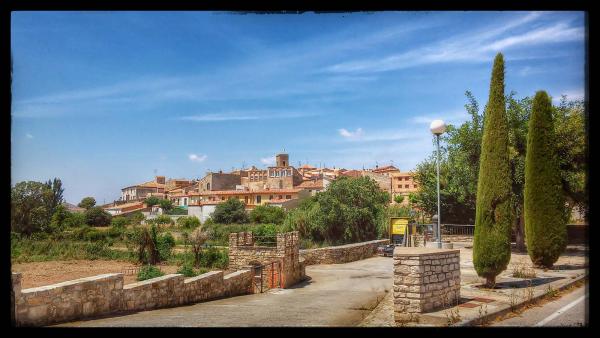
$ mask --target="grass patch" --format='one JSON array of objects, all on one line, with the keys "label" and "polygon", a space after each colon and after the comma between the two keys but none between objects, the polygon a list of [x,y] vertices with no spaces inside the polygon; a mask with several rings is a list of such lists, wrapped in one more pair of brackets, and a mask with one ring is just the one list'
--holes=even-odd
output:
[{"label": "grass patch", "polygon": [[129,261],[133,261],[136,259],[128,252],[120,251],[111,249],[107,241],[80,241],[49,239],[39,240],[23,238],[17,239],[13,238],[11,241],[11,259],[13,263],[21,263],[60,260],[94,260],[99,259]]}]

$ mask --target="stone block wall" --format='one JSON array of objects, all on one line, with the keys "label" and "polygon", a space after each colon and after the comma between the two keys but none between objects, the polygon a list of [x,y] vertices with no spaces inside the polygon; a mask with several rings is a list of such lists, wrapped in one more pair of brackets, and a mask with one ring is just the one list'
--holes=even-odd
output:
[{"label": "stone block wall", "polygon": [[124,303],[123,310],[128,311],[140,311],[180,305],[184,303],[184,276],[180,274],[171,274],[146,280],[131,284],[125,285],[123,289],[123,299]]},{"label": "stone block wall", "polygon": [[377,253],[377,246],[389,244],[389,239],[383,239],[345,245],[311,249],[300,250],[300,254],[305,260],[305,265],[324,264],[335,264],[346,263],[371,257]]},{"label": "stone block wall", "polygon": [[394,266],[393,292],[394,300],[394,310],[396,322],[404,322],[415,319],[421,313],[432,311],[445,306],[453,305],[460,297],[460,251],[456,250],[415,247],[396,247],[393,254]]},{"label": "stone block wall", "polygon": [[17,325],[30,326],[40,326],[63,321],[67,321],[85,317],[91,317],[120,311],[122,304],[123,282],[123,274],[106,274],[69,281],[57,284],[21,290],[19,284],[13,286],[16,297],[15,301]]},{"label": "stone block wall", "polygon": [[13,273],[13,291],[15,295],[15,303],[16,325],[21,326],[40,326],[122,312],[141,311],[167,307],[171,307],[213,299],[253,293],[253,272],[250,268],[225,275],[220,271],[212,271],[189,279],[180,274],[171,274],[123,286],[123,273],[101,275],[35,288],[21,290],[20,282],[21,274]]}]

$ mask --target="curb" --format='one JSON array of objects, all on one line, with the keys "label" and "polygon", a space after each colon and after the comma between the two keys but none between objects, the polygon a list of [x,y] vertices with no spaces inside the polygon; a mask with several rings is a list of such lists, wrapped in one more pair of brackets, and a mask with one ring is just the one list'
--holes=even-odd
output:
[{"label": "curb", "polygon": [[[490,313],[485,316],[471,319],[464,320],[460,322],[450,325],[450,327],[473,326],[478,325],[480,321],[489,322],[498,318],[512,311],[510,304],[507,307],[499,309],[497,311]],[[542,293],[542,294],[535,296],[530,300],[526,300],[519,303],[513,308],[520,309],[529,304],[533,302],[536,302],[546,297],[546,293]],[[567,283],[557,288],[556,291],[561,291],[584,279],[588,278],[588,273],[571,280]]]}]

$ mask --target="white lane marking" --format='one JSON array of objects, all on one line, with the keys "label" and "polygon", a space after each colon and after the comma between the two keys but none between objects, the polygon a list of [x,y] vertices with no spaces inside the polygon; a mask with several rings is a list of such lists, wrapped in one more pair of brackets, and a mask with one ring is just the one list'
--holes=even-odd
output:
[{"label": "white lane marking", "polygon": [[541,321],[534,325],[535,326],[537,327],[542,326],[559,316],[571,308],[576,305],[587,297],[587,293],[572,302],[564,306],[554,313]]}]

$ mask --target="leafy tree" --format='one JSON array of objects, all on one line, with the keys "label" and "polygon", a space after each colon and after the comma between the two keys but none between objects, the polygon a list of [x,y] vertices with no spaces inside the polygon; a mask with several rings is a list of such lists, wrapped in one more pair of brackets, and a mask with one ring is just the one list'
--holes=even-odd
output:
[{"label": "leafy tree", "polygon": [[63,204],[57,206],[56,210],[52,216],[50,224],[50,228],[52,232],[61,230],[65,227],[67,226],[67,220],[70,218],[71,214]]},{"label": "leafy tree", "polygon": [[326,241],[333,244],[350,243],[375,239],[379,234],[378,225],[381,221],[387,205],[390,199],[388,194],[382,191],[374,180],[368,177],[351,178],[347,177],[340,177],[332,182],[326,191],[322,192],[302,202],[298,208],[289,213],[282,227],[298,230],[302,236],[317,241]]},{"label": "leafy tree", "polygon": [[111,224],[112,219],[112,215],[100,207],[93,207],[85,211],[86,223],[91,226],[107,226]]},{"label": "leafy tree", "polygon": [[405,196],[401,195],[397,195],[394,197],[394,201],[399,204],[400,204],[405,201]]},{"label": "leafy tree", "polygon": [[166,213],[173,209],[173,202],[167,199],[161,199],[158,203],[162,210]]},{"label": "leafy tree", "polygon": [[84,213],[78,212],[72,212],[74,213],[69,213],[67,218],[64,221],[64,226],[68,228],[76,228],[84,226],[88,226],[86,224],[86,218]]},{"label": "leafy tree", "polygon": [[475,228],[473,248],[473,263],[478,275],[486,278],[486,285],[491,288],[495,283],[496,276],[506,268],[510,259],[510,231],[513,220],[511,211],[512,203],[510,166],[508,152],[508,131],[504,91],[504,62],[502,54],[498,53],[494,61],[489,98],[484,120],[484,132],[482,140],[480,166],[477,193]]},{"label": "leafy tree", "polygon": [[138,273],[137,277],[137,281],[141,281],[150,279],[163,276],[164,274],[160,269],[152,265],[148,265],[143,267],[142,267]]},{"label": "leafy tree", "polygon": [[224,202],[219,204],[215,207],[215,211],[212,213],[211,217],[214,222],[219,223],[229,224],[234,223],[247,223],[249,220],[248,214],[246,213],[244,204],[240,200],[236,198],[231,198]]},{"label": "leafy tree", "polygon": [[52,212],[46,199],[49,195],[47,192],[47,185],[39,182],[29,181],[17,183],[11,190],[11,229],[16,232],[30,235],[33,233],[44,229],[49,223]]},{"label": "leafy tree", "polygon": [[282,208],[273,206],[268,206],[263,205],[255,207],[250,213],[249,216],[251,221],[255,223],[267,223],[282,224],[286,216],[285,212]]},{"label": "leafy tree", "polygon": [[96,200],[92,197],[84,197],[78,205],[79,207],[83,208],[88,209],[95,206],[96,204]]},{"label": "leafy tree", "polygon": [[144,202],[148,207],[156,205],[159,205],[161,201],[161,199],[155,196],[152,196],[145,199]]},{"label": "leafy tree", "polygon": [[189,229],[192,229],[197,227],[200,226],[200,220],[195,216],[182,216],[184,217],[179,217],[176,222],[178,226]]},{"label": "leafy tree", "polygon": [[145,217],[143,213],[139,211],[127,216],[126,217],[130,218],[131,222],[131,224],[141,224],[141,222],[145,220]]},{"label": "leafy tree", "polygon": [[566,240],[567,232],[566,225],[568,214],[565,210],[565,201],[562,184],[559,161],[556,150],[556,140],[552,117],[552,107],[550,99],[545,91],[538,91],[534,98],[531,118],[529,122],[529,133],[527,141],[527,150],[525,172],[525,205],[525,227],[528,253],[535,265],[548,268],[554,264],[566,247]]}]

